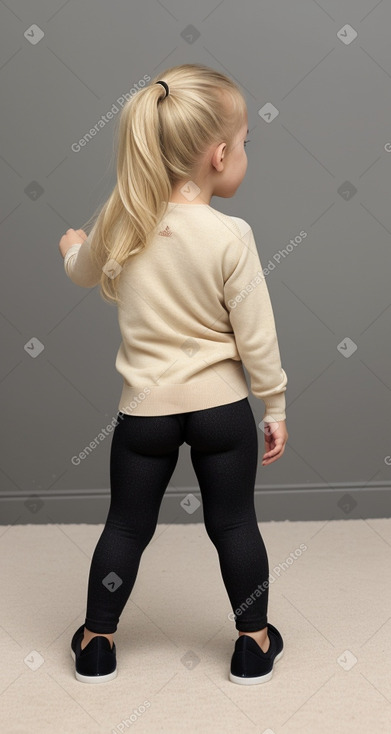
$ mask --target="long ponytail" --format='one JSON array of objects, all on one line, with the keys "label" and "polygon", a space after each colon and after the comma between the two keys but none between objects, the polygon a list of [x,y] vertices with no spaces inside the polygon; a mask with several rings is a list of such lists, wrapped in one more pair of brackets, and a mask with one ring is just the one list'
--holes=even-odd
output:
[{"label": "long ponytail", "polygon": [[[91,252],[98,266],[102,268],[101,295],[108,302],[119,303],[118,285],[122,269],[128,259],[147,247],[154,234],[157,225],[164,215],[175,183],[189,181],[202,155],[212,143],[226,142],[229,154],[235,136],[246,117],[246,102],[239,88],[229,77],[202,64],[183,64],[159,73],[148,86],[136,92],[123,107],[118,121],[117,166],[117,182],[110,196],[101,208],[94,224],[90,240]],[[163,85],[155,83],[163,79],[169,86],[168,97]]]}]

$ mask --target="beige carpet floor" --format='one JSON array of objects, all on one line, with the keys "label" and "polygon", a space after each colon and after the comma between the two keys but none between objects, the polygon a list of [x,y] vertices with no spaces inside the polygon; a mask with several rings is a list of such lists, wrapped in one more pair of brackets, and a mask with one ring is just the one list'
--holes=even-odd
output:
[{"label": "beige carpet floor", "polygon": [[[84,622],[89,563],[103,525],[48,525],[0,526],[1,574],[1,625],[0,727],[7,734],[118,734],[122,732],[182,734],[196,732],[204,734],[378,734],[391,731],[391,518],[347,521],[258,523],[267,547],[272,581],[269,594],[269,621],[280,629],[285,643],[284,656],[276,663],[272,679],[262,685],[244,686],[228,681],[229,666],[237,631],[229,616],[231,609],[220,573],[217,553],[202,524],[158,525],[153,539],[142,555],[138,576],[114,637],[117,648],[118,677],[109,683],[87,684],[76,681],[69,643],[74,630]],[[299,555],[296,551],[302,543],[307,548]]]}]

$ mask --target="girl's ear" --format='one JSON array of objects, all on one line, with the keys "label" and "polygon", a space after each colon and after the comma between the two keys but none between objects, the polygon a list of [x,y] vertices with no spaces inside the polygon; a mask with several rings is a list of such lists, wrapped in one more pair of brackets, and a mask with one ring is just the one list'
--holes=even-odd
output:
[{"label": "girl's ear", "polygon": [[224,156],[224,152],[226,147],[226,143],[221,143],[215,150],[212,156],[211,162],[212,164],[216,170],[220,171],[224,168],[221,164],[223,160]]}]

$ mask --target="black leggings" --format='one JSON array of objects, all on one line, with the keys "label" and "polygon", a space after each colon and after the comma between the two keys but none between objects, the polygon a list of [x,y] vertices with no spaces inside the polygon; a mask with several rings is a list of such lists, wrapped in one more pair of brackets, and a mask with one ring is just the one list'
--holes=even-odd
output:
[{"label": "black leggings", "polygon": [[267,552],[258,527],[254,503],[254,488],[258,456],[258,438],[255,419],[247,397],[238,401],[211,408],[179,414],[156,416],[135,416],[119,412],[112,438],[110,462],[111,501],[105,525],[92,557],[89,578],[85,627],[94,632],[107,634],[116,632],[120,616],[134,586],[142,554],[155,532],[161,502],[177,463],[180,447],[185,441],[191,448],[191,458],[201,492],[205,529],[218,553],[221,573],[233,611],[230,617],[238,630],[252,632],[267,626],[268,582],[269,570]]}]

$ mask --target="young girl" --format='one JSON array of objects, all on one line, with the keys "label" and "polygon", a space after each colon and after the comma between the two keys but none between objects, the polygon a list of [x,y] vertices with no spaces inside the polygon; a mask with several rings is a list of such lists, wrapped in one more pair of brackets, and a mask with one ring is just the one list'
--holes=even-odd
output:
[{"label": "young girl", "polygon": [[265,401],[263,467],[282,457],[287,439],[285,408],[286,372],[282,369],[273,312],[252,229],[244,219],[224,214],[209,205],[212,196],[231,198],[244,178],[247,166],[245,147],[248,124],[246,102],[236,84],[222,73],[200,64],[185,64],[167,69],[129,99],[120,114],[116,186],[101,210],[90,233],[69,229],[59,242],[67,275],[75,284],[90,288],[100,283],[102,298],[117,305],[122,339],[115,365],[124,382],[112,439],[110,461],[111,502],[106,522],[91,560],[85,623],[72,635],[71,648],[77,681],[96,683],[112,680],[117,674],[114,633],[135,582],[142,553],[154,535],[162,498],[176,466],[180,447],[185,441],[191,448],[191,458],[201,492],[206,532],[218,551],[221,572],[239,635],[231,658],[230,681],[243,684],[263,683],[271,678],[274,662],[282,656],[283,642],[280,633],[267,619],[269,566],[266,549],[258,527],[254,499],[258,446],[258,434],[242,364],[250,373],[252,395]]}]

